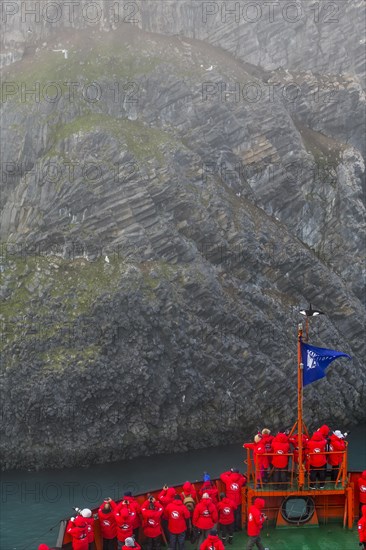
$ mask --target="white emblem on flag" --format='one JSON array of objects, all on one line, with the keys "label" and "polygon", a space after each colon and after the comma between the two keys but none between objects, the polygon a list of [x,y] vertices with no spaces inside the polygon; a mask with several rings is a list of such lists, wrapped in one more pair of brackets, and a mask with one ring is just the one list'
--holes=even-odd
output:
[{"label": "white emblem on flag", "polygon": [[317,364],[316,365],[315,355],[314,353],[308,350],[307,351],[307,367],[308,369],[312,369],[316,368]]}]

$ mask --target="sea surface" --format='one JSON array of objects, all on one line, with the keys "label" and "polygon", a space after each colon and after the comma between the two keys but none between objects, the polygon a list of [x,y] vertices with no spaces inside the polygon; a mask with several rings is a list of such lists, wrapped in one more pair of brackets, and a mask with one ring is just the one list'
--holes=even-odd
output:
[{"label": "sea surface", "polygon": [[[243,471],[244,452],[240,444],[191,451],[179,454],[167,454],[150,457],[141,457],[136,459],[78,469],[67,469],[56,471],[47,470],[38,472],[12,471],[1,473],[0,550],[37,550],[39,544],[43,542],[53,546],[56,542],[60,520],[72,516],[74,506],[92,508],[100,504],[104,497],[109,496],[116,500],[127,490],[138,493],[161,488],[165,483],[169,485],[190,481],[202,480],[203,472],[207,471],[213,477],[218,477],[221,472],[233,467],[238,467]],[[366,470],[366,424],[352,430],[348,437],[349,445],[349,469],[356,471]]]}]

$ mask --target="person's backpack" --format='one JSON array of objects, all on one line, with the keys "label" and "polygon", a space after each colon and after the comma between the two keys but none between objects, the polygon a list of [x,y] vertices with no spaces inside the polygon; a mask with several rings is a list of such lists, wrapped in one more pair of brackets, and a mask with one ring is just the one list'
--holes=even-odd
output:
[{"label": "person's backpack", "polygon": [[195,502],[192,496],[190,495],[189,495],[185,497],[184,498],[183,502],[186,507],[187,507],[190,512],[194,512],[193,511],[195,507]]}]

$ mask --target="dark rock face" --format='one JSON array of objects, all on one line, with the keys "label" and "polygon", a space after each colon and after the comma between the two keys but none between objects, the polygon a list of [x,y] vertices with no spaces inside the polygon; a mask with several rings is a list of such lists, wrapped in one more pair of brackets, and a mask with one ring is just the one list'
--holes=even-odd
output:
[{"label": "dark rock face", "polygon": [[[364,103],[361,32],[362,2],[340,4],[338,31],[323,21],[314,22],[309,15],[309,3],[298,3],[308,14],[297,24],[223,21],[221,2],[218,13],[202,15],[204,7],[192,2],[144,2],[137,25],[115,23],[111,15],[99,28],[83,30],[85,20],[76,18],[69,30],[64,25],[30,25],[33,37],[26,36],[24,27],[9,19],[5,40],[10,58],[11,43],[25,57],[4,69],[2,150],[1,227],[2,366],[0,379],[4,419],[0,441],[4,467],[61,467],[239,441],[262,424],[277,429],[292,426],[296,415],[296,328],[299,306],[311,302],[328,314],[311,322],[311,342],[342,350],[353,356],[352,363],[340,360],[330,367],[328,377],[305,389],[304,402],[309,428],[327,420],[333,427],[351,425],[365,419],[364,324]],[[68,59],[51,49],[68,49]]]}]

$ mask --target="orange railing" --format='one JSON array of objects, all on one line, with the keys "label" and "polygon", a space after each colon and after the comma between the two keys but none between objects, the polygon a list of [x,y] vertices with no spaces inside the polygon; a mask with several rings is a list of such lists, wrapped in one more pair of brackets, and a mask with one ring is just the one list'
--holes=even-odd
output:
[{"label": "orange railing", "polygon": [[[283,470],[287,477],[286,481],[278,481],[273,479],[273,475],[275,470],[271,463],[271,457],[279,455],[275,453],[266,453],[256,456],[252,449],[247,448],[247,457],[244,462],[247,466],[247,472],[248,484],[252,484],[255,487],[262,489],[264,485],[269,488],[279,487],[297,489],[297,484],[298,462],[294,460],[294,453],[285,453],[280,456],[288,457],[288,464],[287,468]],[[347,448],[343,451],[327,451],[325,454],[327,458],[327,463],[329,455],[342,455],[342,460],[335,480],[325,480],[325,487],[329,487],[342,489],[346,487],[347,483]],[[309,487],[310,484],[310,472],[309,457],[318,453],[308,453],[305,449],[304,454],[304,459],[306,474],[306,480]],[[261,465],[261,457],[267,457],[270,464],[269,469],[265,470]],[[265,482],[263,477],[267,477]]]}]

